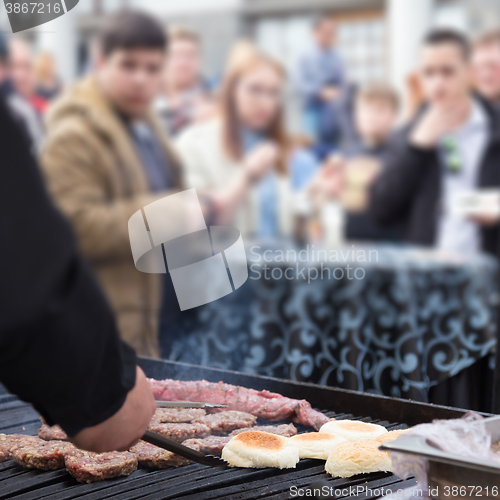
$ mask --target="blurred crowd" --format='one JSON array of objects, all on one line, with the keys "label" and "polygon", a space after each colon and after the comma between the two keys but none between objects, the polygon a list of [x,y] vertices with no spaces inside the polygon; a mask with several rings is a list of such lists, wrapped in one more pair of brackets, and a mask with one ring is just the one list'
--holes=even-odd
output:
[{"label": "blurred crowd", "polygon": [[[264,241],[281,239],[335,245],[348,241],[411,243],[467,255],[483,251],[500,257],[500,31],[490,31],[472,39],[451,29],[435,29],[424,38],[414,74],[408,76],[403,96],[383,80],[362,84],[352,81],[336,45],[336,24],[331,15],[315,19],[293,74],[287,74],[283,66],[248,40],[239,41],[232,49],[223,75],[203,75],[201,41],[195,32],[179,26],[168,30],[146,13],[123,10],[109,17],[92,43],[91,58],[80,81],[68,86],[62,85],[51,53],[34,53],[26,40],[16,36],[0,42],[0,91],[37,156],[50,193],[71,222],[83,252],[98,277],[116,313],[123,338],[142,355],[159,356],[158,332],[164,332],[178,308],[169,276],[138,273],[130,254],[127,219],[144,206],[181,189],[196,188],[208,225],[235,225],[247,239]],[[301,100],[301,134],[291,134],[287,128],[286,89],[294,90]],[[168,224],[179,223],[174,216]]]}]

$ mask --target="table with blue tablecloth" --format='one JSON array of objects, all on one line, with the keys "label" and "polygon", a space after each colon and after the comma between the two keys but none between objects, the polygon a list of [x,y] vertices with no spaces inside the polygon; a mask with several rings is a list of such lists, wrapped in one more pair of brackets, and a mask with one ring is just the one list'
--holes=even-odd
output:
[{"label": "table with blue tablecloth", "polygon": [[371,247],[350,246],[327,250],[309,246],[303,249],[282,245],[251,245],[247,247],[249,279],[240,289],[210,304],[179,313],[163,330],[161,340],[164,357],[173,360],[387,395],[488,411],[491,397],[492,356],[496,342],[496,312],[498,300],[496,259],[486,256],[463,257],[424,249],[383,246]]}]

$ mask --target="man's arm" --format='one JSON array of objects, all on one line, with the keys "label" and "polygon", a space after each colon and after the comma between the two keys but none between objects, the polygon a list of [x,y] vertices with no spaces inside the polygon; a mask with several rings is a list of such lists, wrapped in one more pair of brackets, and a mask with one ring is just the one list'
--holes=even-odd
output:
[{"label": "man's arm", "polygon": [[407,129],[395,135],[392,141],[385,159],[383,172],[371,189],[371,209],[376,220],[381,224],[390,224],[402,218],[410,206],[428,167],[438,164],[437,149],[439,141],[449,133],[455,130],[466,121],[470,108],[471,102],[466,100],[462,105],[436,104],[427,106]]},{"label": "man's arm", "polygon": [[136,366],[136,384],[129,392],[122,407],[112,416],[99,424],[85,428],[70,439],[78,448],[99,452],[105,452],[111,450],[126,451],[138,440],[143,437],[145,431],[149,425],[152,416],[156,408],[150,385],[141,369]]},{"label": "man's arm", "polygon": [[412,203],[414,195],[418,192],[419,185],[424,176],[425,172],[430,165],[436,162],[436,154],[435,149],[426,149],[413,146],[408,139],[406,129],[394,135],[383,161],[383,167],[379,176],[372,185],[370,195],[370,211],[378,223],[382,225],[389,225],[398,221],[404,217]]},{"label": "man's arm", "polygon": [[[124,448],[140,437],[154,410],[151,391],[146,392],[141,373],[136,378],[136,358],[132,349],[120,341],[113,316],[90,271],[78,252],[70,227],[53,205],[47,194],[39,171],[24,137],[0,99],[0,156],[2,163],[0,195],[0,381],[12,392],[35,405],[50,424],[57,423],[83,447],[99,450]],[[112,423],[123,422],[123,414],[127,415],[128,426],[121,425],[121,437],[106,433]],[[97,432],[89,438],[83,429],[97,427]]]}]

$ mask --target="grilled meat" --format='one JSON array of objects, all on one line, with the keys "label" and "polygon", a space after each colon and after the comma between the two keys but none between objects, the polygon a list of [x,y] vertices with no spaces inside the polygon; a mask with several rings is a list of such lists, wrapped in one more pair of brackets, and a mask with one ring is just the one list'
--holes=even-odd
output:
[{"label": "grilled meat", "polygon": [[171,408],[158,408],[151,420],[157,423],[187,423],[200,418],[204,417],[206,413],[204,409],[197,409],[187,408],[183,409]]},{"label": "grilled meat", "polygon": [[248,413],[237,411],[224,411],[211,414],[194,421],[192,423],[202,423],[208,425],[210,428],[212,433],[217,434],[225,434],[239,428],[254,426],[258,418],[253,415]]},{"label": "grilled meat", "polygon": [[0,463],[12,458],[12,452],[14,448],[20,447],[30,442],[38,442],[40,439],[34,436],[30,436],[19,434],[12,434],[8,435],[4,434],[0,434]]},{"label": "grilled meat", "polygon": [[278,394],[267,391],[258,391],[239,386],[230,385],[222,382],[212,383],[204,380],[198,381],[181,381],[169,379],[163,380],[149,379],[156,400],[178,401],[179,400],[209,402],[228,405],[228,410],[247,412],[255,416],[275,421],[289,418],[295,422],[318,429],[329,420],[324,414],[314,410],[307,401],[291,399]]},{"label": "grilled meat", "polygon": [[158,423],[151,421],[149,427],[150,430],[178,442],[181,442],[193,438],[203,438],[211,434],[210,428],[208,425],[201,423]]},{"label": "grilled meat", "polygon": [[284,424],[276,426],[270,425],[250,427],[246,428],[236,429],[230,433],[230,438],[242,432],[249,431],[258,431],[265,432],[286,437],[290,437],[296,435],[297,431],[296,427],[292,424]]},{"label": "grilled meat", "polygon": [[[129,450],[129,451],[135,455],[140,465],[149,468],[162,469],[170,467],[176,467],[190,464],[192,461],[146,442],[141,441]],[[200,451],[200,447],[194,443],[189,443],[184,442],[185,445],[197,451]],[[194,442],[198,440],[190,440]]]},{"label": "grilled meat", "polygon": [[42,470],[56,470],[64,467],[64,457],[67,452],[75,448],[70,442],[52,441],[45,441],[38,439],[38,441],[26,441],[24,445],[18,446],[11,451],[12,457],[19,465],[28,468],[34,468]]},{"label": "grilled meat", "polygon": [[120,452],[96,453],[79,450],[74,450],[66,454],[65,459],[65,464],[68,471],[78,482],[85,482],[89,483],[122,476],[127,476],[137,469],[138,461],[136,456],[129,452]]},{"label": "grilled meat", "polygon": [[65,441],[68,440],[68,437],[64,430],[58,425],[50,426],[45,423],[44,422],[37,432],[39,437],[44,440],[48,441],[55,440]]},{"label": "grilled meat", "polygon": [[182,444],[189,447],[198,446],[200,451],[203,453],[212,455],[217,456],[221,456],[223,447],[228,443],[231,438],[230,436],[209,436],[202,439],[190,439],[183,442]]}]

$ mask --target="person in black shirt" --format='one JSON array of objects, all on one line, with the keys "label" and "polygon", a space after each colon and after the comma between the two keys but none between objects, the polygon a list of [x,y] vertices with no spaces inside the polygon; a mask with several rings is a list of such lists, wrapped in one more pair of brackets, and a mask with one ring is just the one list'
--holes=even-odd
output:
[{"label": "person in black shirt", "polygon": [[415,119],[394,135],[384,157],[384,167],[371,188],[371,211],[378,224],[392,224],[399,221],[405,221],[404,241],[408,243],[436,248],[440,251],[472,255],[482,251],[500,257],[500,219],[489,210],[469,211],[466,203],[470,195],[480,195],[500,188],[500,112],[496,107],[470,91],[471,76],[470,43],[461,33],[446,29],[435,29],[426,36],[420,52],[420,78],[426,103],[418,113]]},{"label": "person in black shirt", "polygon": [[152,392],[143,372],[137,367],[134,351],[120,340],[112,313],[85,262],[79,254],[69,225],[52,203],[46,191],[36,162],[31,155],[28,143],[4,103],[0,98],[0,156],[2,160],[0,191],[0,380],[8,390],[34,405],[49,424],[60,424],[77,447],[100,452],[126,449],[143,435],[155,408]]},{"label": "person in black shirt", "polygon": [[488,31],[479,36],[474,42],[471,62],[472,62],[473,83],[476,91],[483,99],[496,105],[500,105],[500,29]]}]

